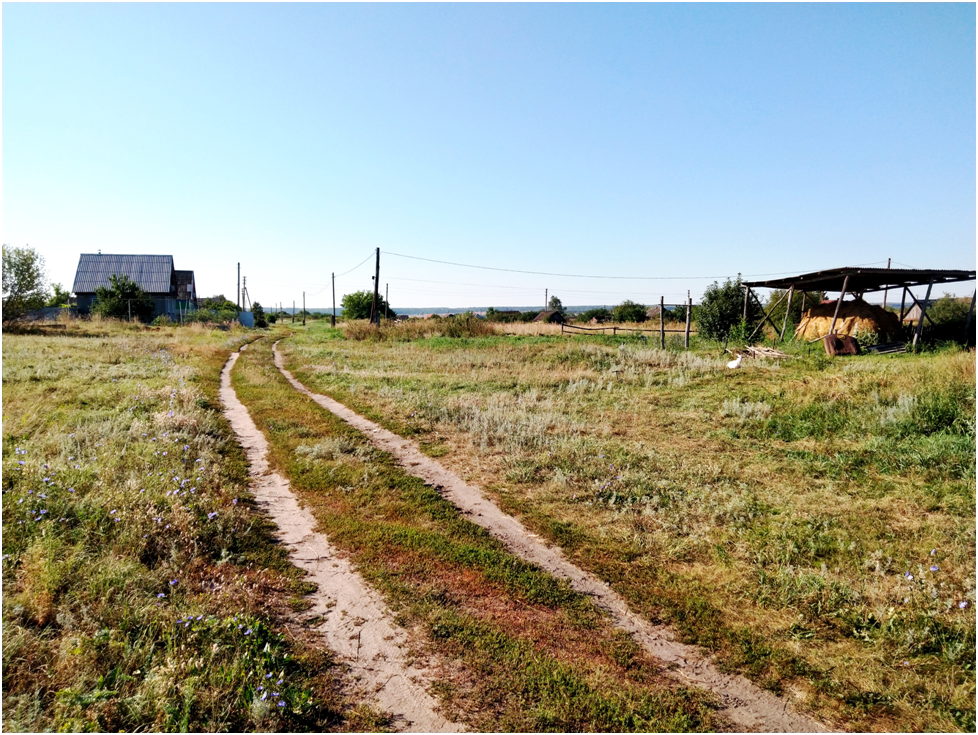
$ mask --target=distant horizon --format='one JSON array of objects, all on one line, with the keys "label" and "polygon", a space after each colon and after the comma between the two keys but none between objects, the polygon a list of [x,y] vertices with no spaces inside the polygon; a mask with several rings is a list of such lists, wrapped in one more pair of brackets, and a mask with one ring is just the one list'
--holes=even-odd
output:
[{"label": "distant horizon", "polygon": [[[538,312],[545,310],[538,306],[491,306],[449,307],[404,307],[400,309],[392,305],[391,308],[396,314],[414,316],[424,314],[460,314],[468,312],[475,314],[483,314],[490,308],[500,311]],[[619,304],[597,305],[564,305],[564,311],[571,313],[581,313],[595,309],[604,308],[610,310]],[[885,303],[871,299],[863,299],[868,303],[887,307],[900,308],[900,300],[894,301],[888,298]],[[332,306],[326,307],[306,307],[307,313],[332,313]],[[263,310],[267,313],[278,311],[278,307],[274,304],[271,308],[263,306]],[[685,304],[675,303],[665,303],[666,308],[670,309]],[[938,295],[931,294],[930,303],[942,298],[944,294]],[[281,309],[284,313],[293,314],[292,306]],[[336,314],[339,318],[342,314],[342,308],[337,305]],[[658,306],[658,304],[641,304],[647,308]],[[298,305],[293,313],[298,314],[303,310]],[[968,296],[957,296],[951,295],[960,300],[968,299]],[[694,301],[693,306],[698,306],[700,302]],[[907,304],[913,304],[908,298]]]}]

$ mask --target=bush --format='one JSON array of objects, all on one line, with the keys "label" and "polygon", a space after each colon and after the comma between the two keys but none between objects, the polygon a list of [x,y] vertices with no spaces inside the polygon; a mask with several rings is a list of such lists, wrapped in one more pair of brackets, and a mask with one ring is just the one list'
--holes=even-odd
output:
[{"label": "bush", "polygon": [[[744,327],[752,329],[762,317],[760,305],[753,298],[748,302],[747,319],[743,320],[744,289],[742,280],[739,275],[735,281],[727,280],[722,286],[716,281],[705,290],[701,305],[697,308],[697,325],[700,335],[720,341],[724,340],[731,336],[732,329],[744,322]],[[746,335],[737,334],[738,338],[746,339]]]},{"label": "bush", "polygon": [[643,322],[647,320],[647,306],[629,300],[625,300],[612,310],[612,317],[615,322]]},{"label": "bush", "polygon": [[[364,290],[344,295],[341,302],[343,308],[342,315],[344,319],[352,320],[361,319],[370,319],[374,295],[372,291]],[[378,295],[378,311],[388,319],[396,319],[397,315],[382,296]]]},{"label": "bush", "polygon": [[612,318],[612,312],[605,308],[598,308],[589,310],[577,315],[574,320],[576,323],[589,323],[592,318],[596,319],[600,322],[610,321]]},{"label": "bush", "polygon": [[263,308],[258,302],[252,302],[252,311],[254,318],[255,327],[260,328],[268,328],[268,323]]},{"label": "bush", "polygon": [[927,309],[927,314],[935,325],[958,323],[962,324],[966,321],[970,306],[970,299],[960,299],[946,293]]},{"label": "bush", "polygon": [[135,318],[145,322],[151,318],[155,309],[153,301],[139,285],[125,276],[109,275],[110,286],[96,289],[94,302],[91,308],[92,313],[98,314],[103,317],[109,317],[123,319]]}]

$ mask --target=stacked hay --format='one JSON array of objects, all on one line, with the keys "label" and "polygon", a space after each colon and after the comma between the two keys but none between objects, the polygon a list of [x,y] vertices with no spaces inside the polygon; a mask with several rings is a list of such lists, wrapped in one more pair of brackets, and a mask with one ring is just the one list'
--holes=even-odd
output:
[{"label": "stacked hay", "polygon": [[[840,335],[850,335],[858,339],[860,335],[869,332],[874,332],[881,342],[896,341],[903,337],[898,315],[866,302],[861,299],[842,302],[835,328],[835,332]],[[828,334],[836,307],[836,300],[819,304],[806,311],[795,332],[796,336],[806,340],[816,340]]]}]

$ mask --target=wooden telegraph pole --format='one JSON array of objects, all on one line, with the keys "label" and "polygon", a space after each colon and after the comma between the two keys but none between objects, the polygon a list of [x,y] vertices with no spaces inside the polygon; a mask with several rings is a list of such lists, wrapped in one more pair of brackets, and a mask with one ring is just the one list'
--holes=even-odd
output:
[{"label": "wooden telegraph pole", "polygon": [[293,300],[292,319],[292,324],[296,323],[295,322],[295,300]]},{"label": "wooden telegraph pole", "polygon": [[380,252],[379,247],[378,246],[376,249],[376,261],[374,281],[374,290],[371,314],[371,323],[376,323],[378,327],[380,323],[378,307],[379,287]]},{"label": "wooden telegraph pole", "polygon": [[303,290],[303,310],[302,325],[305,326],[306,318],[306,308],[305,297],[305,293]]},{"label": "wooden telegraph pole", "polygon": [[331,274],[332,276],[332,308],[331,327],[335,327],[336,321],[336,315],[335,292],[335,272]]}]

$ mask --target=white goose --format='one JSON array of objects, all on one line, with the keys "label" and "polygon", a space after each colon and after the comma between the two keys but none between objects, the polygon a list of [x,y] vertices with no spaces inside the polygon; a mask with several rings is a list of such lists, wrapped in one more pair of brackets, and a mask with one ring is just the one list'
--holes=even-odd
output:
[{"label": "white goose", "polygon": [[738,354],[735,359],[727,363],[727,367],[730,369],[737,369],[741,366],[741,362],[743,358],[743,354]]}]

